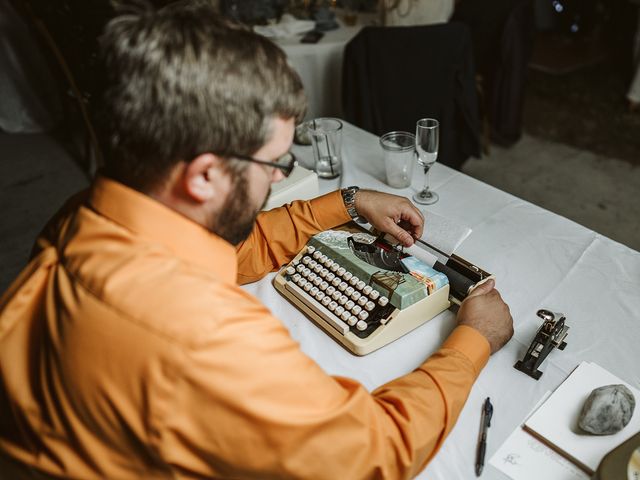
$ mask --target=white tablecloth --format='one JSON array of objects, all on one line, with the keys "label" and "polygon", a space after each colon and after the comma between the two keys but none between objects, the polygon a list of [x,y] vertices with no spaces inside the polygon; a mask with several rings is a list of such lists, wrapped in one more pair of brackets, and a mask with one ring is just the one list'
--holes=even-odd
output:
[{"label": "white tablecloth", "polygon": [[[511,309],[515,325],[515,337],[500,351],[493,355],[474,386],[456,425],[439,452],[419,478],[448,480],[475,478],[474,470],[481,406],[485,397],[491,397],[495,411],[490,430],[483,479],[502,479],[507,478],[488,463],[489,459],[546,391],[556,388],[581,360],[593,361],[636,387],[640,387],[640,253],[566,219],[437,163],[431,171],[431,185],[440,194],[440,201],[428,209],[474,230],[455,252],[495,275],[498,288]],[[370,390],[415,368],[436,349],[454,327],[455,313],[446,311],[404,337],[365,357],[354,357],[336,343],[275,291],[270,277],[244,288],[260,298],[285,325],[304,351],[329,373],[358,379]],[[377,137],[346,124],[343,153],[345,171],[340,179],[320,182],[321,194],[343,186],[353,185],[410,196],[422,181],[416,171],[412,188],[396,190],[385,185],[382,156]],[[512,368],[514,363],[522,358],[541,323],[535,312],[541,308],[566,313],[569,330],[566,350],[552,352],[542,366],[544,375],[537,381]],[[304,164],[310,165],[310,147],[294,147]]]},{"label": "white tablecloth", "polygon": [[324,37],[316,44],[306,44],[300,43],[300,36],[293,38],[276,40],[277,44],[286,52],[291,65],[299,74],[303,83],[308,99],[307,119],[328,116],[341,116],[341,96],[342,66],[344,47],[361,29],[362,25],[342,26],[338,29],[326,32]]}]

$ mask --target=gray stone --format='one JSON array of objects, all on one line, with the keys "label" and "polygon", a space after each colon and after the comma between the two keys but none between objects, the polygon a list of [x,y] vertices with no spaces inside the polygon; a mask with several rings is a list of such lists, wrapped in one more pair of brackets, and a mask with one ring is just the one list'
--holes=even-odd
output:
[{"label": "gray stone", "polygon": [[633,394],[625,385],[609,385],[594,389],[584,403],[578,423],[579,427],[586,432],[598,435],[606,435],[613,434],[619,431],[627,425],[632,417],[635,406],[635,399]]}]

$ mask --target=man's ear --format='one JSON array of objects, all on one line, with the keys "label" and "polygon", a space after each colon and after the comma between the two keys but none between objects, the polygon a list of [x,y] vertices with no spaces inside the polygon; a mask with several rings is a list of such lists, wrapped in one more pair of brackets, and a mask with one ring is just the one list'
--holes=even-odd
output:
[{"label": "man's ear", "polygon": [[226,173],[222,167],[222,159],[211,153],[205,153],[196,157],[188,163],[183,173],[183,180],[186,193],[194,200],[200,203],[204,203],[217,194],[220,186],[220,180],[223,173]]}]

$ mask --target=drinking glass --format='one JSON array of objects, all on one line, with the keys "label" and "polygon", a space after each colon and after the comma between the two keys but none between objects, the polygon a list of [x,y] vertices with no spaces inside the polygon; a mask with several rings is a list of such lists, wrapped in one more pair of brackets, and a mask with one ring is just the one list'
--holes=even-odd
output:
[{"label": "drinking glass", "polygon": [[413,200],[417,203],[425,205],[436,203],[439,197],[436,193],[430,190],[429,185],[429,172],[431,168],[436,161],[438,153],[439,137],[439,124],[438,120],[430,118],[424,118],[417,121],[416,126],[415,144],[417,155],[417,163],[423,168],[424,174],[424,186],[422,190],[413,195]]},{"label": "drinking glass", "polygon": [[342,160],[341,156],[342,142],[342,131],[343,125],[341,121],[335,118],[324,117],[314,119],[309,122],[309,131],[312,142],[312,148],[315,164],[315,170],[319,178],[328,179],[332,179],[341,175],[342,171]]},{"label": "drinking glass", "polygon": [[383,150],[387,184],[392,187],[397,188],[405,188],[411,185],[411,178],[415,161],[416,152],[415,147],[415,136],[413,133],[401,131],[392,131],[381,136],[379,142]]}]

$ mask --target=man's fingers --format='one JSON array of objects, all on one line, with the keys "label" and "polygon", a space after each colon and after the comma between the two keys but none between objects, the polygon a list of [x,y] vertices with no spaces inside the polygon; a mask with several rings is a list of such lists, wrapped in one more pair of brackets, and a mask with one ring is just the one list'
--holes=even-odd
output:
[{"label": "man's fingers", "polygon": [[411,205],[409,210],[401,212],[401,218],[398,224],[400,227],[408,231],[415,238],[421,238],[423,234],[424,228],[424,218],[420,211],[416,209]]},{"label": "man's fingers", "polygon": [[403,245],[408,247],[414,245],[414,239],[422,236],[424,229],[424,217],[421,211],[414,206],[408,199],[395,195],[364,190],[360,190],[357,199],[358,213],[365,217],[374,227],[383,232],[391,234]]},{"label": "man's fingers", "polygon": [[387,232],[391,234],[395,238],[406,247],[413,245],[414,239],[412,235],[408,232],[396,224],[393,220],[389,219],[387,223]]},{"label": "man's fingers", "polygon": [[488,279],[488,280],[475,288],[472,291],[467,297],[468,298],[489,293],[495,286],[495,281],[492,279]]},{"label": "man's fingers", "polygon": [[401,215],[402,221],[401,223],[408,223],[411,227],[415,238],[419,238],[423,235],[424,222],[424,218],[420,211],[411,204],[409,204],[403,211]]}]

